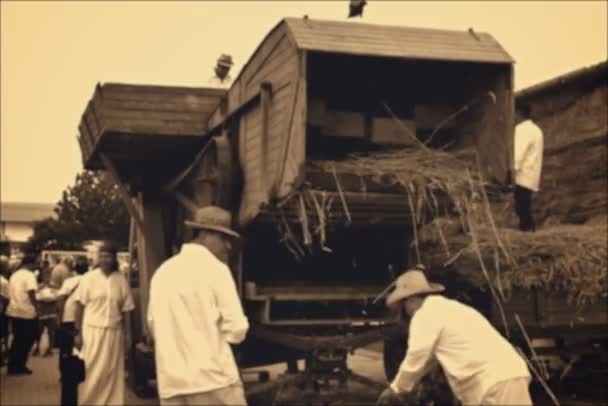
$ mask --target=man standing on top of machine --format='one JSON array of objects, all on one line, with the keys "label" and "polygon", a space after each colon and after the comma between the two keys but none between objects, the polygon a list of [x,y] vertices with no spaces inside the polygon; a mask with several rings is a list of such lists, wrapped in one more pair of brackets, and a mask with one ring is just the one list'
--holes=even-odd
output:
[{"label": "man standing on top of machine", "polygon": [[518,109],[517,125],[515,131],[514,145],[515,165],[515,189],[514,193],[515,205],[515,209],[520,221],[520,231],[535,231],[536,227],[532,212],[532,193],[539,191],[541,173],[543,156],[543,135],[542,131],[530,118],[530,114],[529,107],[521,105]]}]

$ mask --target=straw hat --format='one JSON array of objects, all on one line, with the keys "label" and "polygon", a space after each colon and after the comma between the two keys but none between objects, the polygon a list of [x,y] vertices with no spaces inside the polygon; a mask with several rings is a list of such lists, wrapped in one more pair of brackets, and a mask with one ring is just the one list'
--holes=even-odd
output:
[{"label": "straw hat", "polygon": [[197,229],[209,230],[219,232],[230,237],[237,238],[241,238],[238,233],[231,229],[232,217],[230,213],[226,210],[217,206],[207,206],[196,210],[193,221],[185,221],[185,225],[192,228]]},{"label": "straw hat", "polygon": [[396,289],[386,298],[386,305],[391,307],[403,300],[415,295],[424,294],[437,293],[445,290],[444,286],[440,284],[428,282],[424,273],[417,267],[412,270],[408,270],[399,277],[396,282]]},{"label": "straw hat", "polygon": [[230,68],[233,64],[233,61],[231,55],[225,54],[223,54],[218,58],[217,63],[218,66],[222,66]]}]

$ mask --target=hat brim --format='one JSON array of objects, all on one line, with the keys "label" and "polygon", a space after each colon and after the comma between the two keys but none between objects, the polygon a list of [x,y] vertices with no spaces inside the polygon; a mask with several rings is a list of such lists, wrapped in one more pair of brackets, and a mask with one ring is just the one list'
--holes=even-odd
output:
[{"label": "hat brim", "polygon": [[397,287],[386,299],[386,305],[389,307],[393,307],[402,301],[408,298],[416,295],[438,293],[443,291],[446,289],[443,285],[436,283],[429,283],[429,287],[425,289],[416,289],[416,290],[405,288],[401,288]]},{"label": "hat brim", "polygon": [[191,221],[186,220],[185,223],[186,226],[196,229],[200,229],[214,231],[221,233],[233,238],[237,239],[241,238],[240,234],[226,227],[214,225],[204,224],[198,223]]}]

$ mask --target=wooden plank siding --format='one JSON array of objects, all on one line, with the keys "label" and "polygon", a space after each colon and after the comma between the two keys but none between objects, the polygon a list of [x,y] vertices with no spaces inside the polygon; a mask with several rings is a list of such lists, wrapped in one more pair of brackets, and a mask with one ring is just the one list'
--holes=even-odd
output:
[{"label": "wooden plank siding", "polygon": [[300,49],[316,51],[362,55],[395,57],[400,58],[419,59],[457,60],[466,61],[504,63],[513,63],[512,59],[490,34],[478,33],[474,35],[467,31],[454,31],[400,27],[309,19],[289,18],[285,20]]},{"label": "wooden plank siding", "polygon": [[279,162],[284,166],[278,175],[278,182],[276,185],[276,191],[279,196],[287,196],[299,180],[305,176],[304,166],[306,157],[307,102],[308,102],[307,92],[306,53],[303,52],[299,54],[297,61],[299,65],[297,82],[294,87],[294,105],[292,115],[292,120],[288,125],[287,131],[291,132],[283,151],[285,155]]},{"label": "wooden plank siding", "polygon": [[491,179],[503,183],[507,183],[510,171],[512,171],[514,162],[513,153],[514,109],[511,83],[512,79],[510,65],[493,80],[490,87],[496,98],[496,104],[491,103],[489,96],[481,95],[486,98],[482,110],[482,118],[483,124],[477,133],[476,148],[479,155],[482,172]]},{"label": "wooden plank siding", "polygon": [[[85,167],[91,169],[97,169],[101,167],[97,154],[104,151],[112,158],[119,158],[123,160],[153,160],[163,158],[162,150],[177,152],[201,145],[200,138],[207,133],[207,120],[225,93],[224,89],[215,89],[180,87],[135,85],[109,83],[102,85],[97,85],[95,91],[84,112],[79,127]],[[187,138],[192,138],[192,142],[188,143]]]},{"label": "wooden plank siding", "polygon": [[[260,70],[264,69],[266,64],[272,62],[271,54],[275,54],[277,47],[281,45],[286,37],[286,27],[282,24],[278,24],[267,36],[262,42],[258,48],[239,74],[228,91],[226,96],[228,103],[224,112],[219,105],[211,115],[208,122],[208,128],[211,130],[217,127],[223,123],[224,119],[238,109],[245,101],[259,90],[259,83],[269,75],[264,74],[260,74]],[[255,75],[259,80],[257,88],[248,92],[247,89],[249,83]]]},{"label": "wooden plank siding", "polygon": [[298,68],[297,51],[290,40],[284,25],[278,25],[265,39],[245,66],[233,84],[227,95],[227,108],[223,111],[218,106],[208,121],[208,130],[213,131],[217,128],[244,103],[259,94],[262,83],[269,83],[272,89],[268,104],[267,131],[266,140],[263,133],[264,129],[261,102],[257,102],[238,115],[240,121],[239,142],[239,157],[245,178],[242,199],[240,218],[246,222],[259,213],[259,207],[269,199],[269,190],[276,182],[278,163],[284,154],[285,145],[283,140],[288,136],[287,129],[294,105],[295,89],[295,80]]},{"label": "wooden plank siding", "polygon": [[277,81],[277,84],[273,83],[273,87],[277,87],[281,85],[285,82],[284,74],[290,72],[289,68],[294,68],[293,58],[295,54],[295,50],[291,47],[286,35],[283,35],[280,42],[276,46],[273,51],[268,57],[268,59],[254,74],[249,76],[245,82],[244,80],[247,95],[250,95],[258,90],[262,81],[268,81],[269,78],[271,82]]}]

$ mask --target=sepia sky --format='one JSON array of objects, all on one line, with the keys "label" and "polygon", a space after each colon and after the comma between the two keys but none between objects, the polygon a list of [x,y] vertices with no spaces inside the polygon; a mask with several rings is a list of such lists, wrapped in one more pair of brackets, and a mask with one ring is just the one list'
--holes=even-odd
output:
[{"label": "sepia sky", "polygon": [[[78,122],[97,82],[117,82],[195,86],[207,86],[216,58],[222,53],[230,53],[235,61],[233,78],[269,30],[283,17],[307,15],[311,18],[346,20],[348,1],[263,1],[141,2],[26,2],[1,0],[1,133],[1,196],[1,201],[55,202],[60,199],[62,190],[73,182],[82,165],[76,138]],[[491,33],[515,59],[516,90],[575,69],[607,59],[607,23],[608,7],[606,1],[520,1],[422,2],[369,0],[363,18],[354,21],[382,24],[464,30],[472,27],[477,31]]]}]

